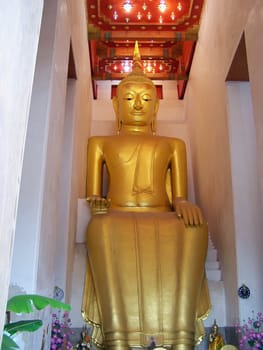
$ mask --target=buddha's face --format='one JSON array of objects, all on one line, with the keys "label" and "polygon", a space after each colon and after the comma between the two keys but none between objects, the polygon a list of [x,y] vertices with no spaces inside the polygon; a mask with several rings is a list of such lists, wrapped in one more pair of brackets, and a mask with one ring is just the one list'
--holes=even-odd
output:
[{"label": "buddha's face", "polygon": [[121,85],[118,90],[118,97],[113,102],[116,115],[122,125],[133,126],[147,126],[153,124],[158,110],[159,102],[156,96],[156,91],[154,87],[150,83],[144,82],[136,82],[130,81]]}]

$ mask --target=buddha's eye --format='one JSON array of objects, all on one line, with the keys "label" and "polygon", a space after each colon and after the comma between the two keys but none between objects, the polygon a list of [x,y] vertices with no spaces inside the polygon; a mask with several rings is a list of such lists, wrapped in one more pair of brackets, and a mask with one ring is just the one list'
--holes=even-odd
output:
[{"label": "buddha's eye", "polygon": [[133,100],[133,96],[129,95],[128,96],[124,96],[124,100],[130,101]]},{"label": "buddha's eye", "polygon": [[152,100],[151,97],[147,96],[143,96],[142,99],[142,100],[147,102]]}]

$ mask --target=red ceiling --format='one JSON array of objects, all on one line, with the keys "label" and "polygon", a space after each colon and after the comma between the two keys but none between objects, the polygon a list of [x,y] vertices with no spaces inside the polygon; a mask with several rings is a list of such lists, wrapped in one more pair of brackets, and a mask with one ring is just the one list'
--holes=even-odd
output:
[{"label": "red ceiling", "polygon": [[[131,66],[135,40],[138,41],[145,72],[153,80],[177,80],[179,98],[183,98],[185,90],[197,39],[201,14],[204,0],[184,0],[178,1],[166,0],[87,0],[88,35],[91,57],[91,66],[94,88],[97,80],[120,80],[131,70]],[[131,6],[131,12],[126,12],[124,8],[125,2]],[[165,6],[164,12],[160,8],[160,4]],[[96,99],[95,89],[93,95]]]}]

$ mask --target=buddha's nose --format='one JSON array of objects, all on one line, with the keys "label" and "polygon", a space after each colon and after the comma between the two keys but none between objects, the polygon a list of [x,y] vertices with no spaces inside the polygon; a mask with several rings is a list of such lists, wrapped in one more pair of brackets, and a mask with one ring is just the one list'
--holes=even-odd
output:
[{"label": "buddha's nose", "polygon": [[134,106],[135,109],[137,110],[141,110],[142,108],[142,103],[141,99],[139,95],[137,95],[135,99]]}]

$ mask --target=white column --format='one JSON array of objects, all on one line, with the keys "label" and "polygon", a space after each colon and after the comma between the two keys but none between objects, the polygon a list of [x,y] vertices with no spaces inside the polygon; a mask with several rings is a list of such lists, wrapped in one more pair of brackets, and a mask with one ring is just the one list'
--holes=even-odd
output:
[{"label": "white column", "polygon": [[[11,0],[7,2],[3,0],[0,4],[0,16],[1,26],[0,37],[1,45],[0,64],[1,68],[0,85],[0,151],[0,162],[1,166],[0,177],[0,281],[1,288],[0,297],[0,329],[2,329],[5,317],[5,310],[8,291],[12,257],[13,253],[13,244],[15,236],[15,228],[23,158],[26,132],[29,114],[29,110],[33,81],[43,5],[43,0],[29,0],[25,1],[15,0]],[[0,343],[1,341],[2,332],[0,330]]]},{"label": "white column", "polygon": [[240,315],[241,320],[250,315],[252,310],[258,311],[262,310],[263,304],[261,291],[263,287],[263,280],[259,277],[262,273],[262,252],[263,242],[262,229],[263,223],[260,190],[260,180],[258,176],[257,157],[257,151],[255,133],[255,128],[249,82],[227,82],[230,148],[233,191],[234,211],[234,217],[236,232],[236,253],[233,246],[232,254],[236,254],[237,264],[238,287],[244,284],[250,288],[251,292],[249,299],[239,299]]}]

